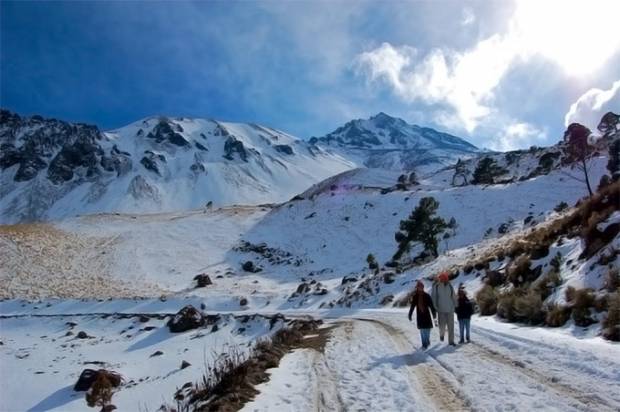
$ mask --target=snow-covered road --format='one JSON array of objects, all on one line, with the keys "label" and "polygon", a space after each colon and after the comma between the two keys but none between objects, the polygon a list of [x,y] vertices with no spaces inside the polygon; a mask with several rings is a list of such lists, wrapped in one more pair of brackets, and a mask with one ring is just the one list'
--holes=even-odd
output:
[{"label": "snow-covered road", "polygon": [[582,340],[535,328],[516,327],[484,319],[474,319],[472,343],[453,347],[438,342],[437,329],[433,330],[431,347],[426,351],[420,350],[419,335],[413,325],[408,323],[403,313],[363,311],[350,316],[331,320],[330,338],[322,353],[309,349],[301,349],[286,356],[279,367],[271,372],[271,380],[258,388],[262,393],[243,411],[294,410],[302,411],[319,410],[356,411],[477,410],[616,411],[620,409],[620,346],[590,338]]}]

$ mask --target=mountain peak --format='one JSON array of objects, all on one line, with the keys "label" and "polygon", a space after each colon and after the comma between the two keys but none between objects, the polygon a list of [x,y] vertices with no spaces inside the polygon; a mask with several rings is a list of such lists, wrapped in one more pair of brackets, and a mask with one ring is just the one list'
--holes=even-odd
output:
[{"label": "mountain peak", "polygon": [[394,120],[398,119],[394,117],[389,115],[384,112],[380,112],[375,115],[370,117],[369,121],[370,120],[375,120],[390,119]]},{"label": "mountain peak", "polygon": [[437,131],[433,129],[410,124],[402,119],[390,116],[383,111],[367,119],[359,119],[350,121],[328,134],[320,138],[312,138],[311,143],[326,146],[347,153],[351,151],[362,156],[363,162],[367,167],[378,167],[392,169],[408,169],[423,165],[437,164],[446,165],[461,157],[467,157],[478,151],[476,147],[459,137]]}]

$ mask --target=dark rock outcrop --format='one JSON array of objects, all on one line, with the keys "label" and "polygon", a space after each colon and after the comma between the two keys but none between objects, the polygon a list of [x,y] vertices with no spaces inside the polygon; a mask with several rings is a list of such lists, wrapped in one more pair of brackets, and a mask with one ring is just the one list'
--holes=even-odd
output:
[{"label": "dark rock outcrop", "polygon": [[205,287],[209,285],[212,285],[212,282],[208,274],[202,273],[203,274],[196,275],[193,280],[196,281],[196,288],[200,288]]},{"label": "dark rock outcrop", "polygon": [[201,327],[205,325],[206,321],[205,315],[191,305],[187,305],[180,310],[175,316],[168,321],[167,325],[171,333],[178,333],[183,332]]},{"label": "dark rock outcrop", "polygon": [[242,142],[238,140],[233,136],[229,136],[226,140],[224,146],[224,153],[223,157],[228,160],[234,160],[234,153],[238,154],[239,158],[245,162],[247,162],[247,152]]},{"label": "dark rock outcrop", "polygon": [[281,144],[283,145],[275,145],[273,146],[275,150],[281,153],[288,155],[293,155],[294,153],[292,148],[290,147],[292,146]]},{"label": "dark rock outcrop", "polygon": [[169,120],[165,118],[160,118],[158,124],[148,133],[146,137],[154,140],[158,143],[163,143],[168,142],[177,146],[186,147],[190,145],[189,141],[186,140],[184,136],[180,134],[183,130],[180,126],[169,122]]}]

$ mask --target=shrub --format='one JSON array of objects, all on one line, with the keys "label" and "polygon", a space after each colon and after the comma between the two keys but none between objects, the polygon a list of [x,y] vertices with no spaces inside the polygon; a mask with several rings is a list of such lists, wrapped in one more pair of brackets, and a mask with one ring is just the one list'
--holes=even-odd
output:
[{"label": "shrub", "polygon": [[554,211],[558,213],[559,213],[567,209],[568,209],[569,205],[565,202],[563,201],[554,207]]},{"label": "shrub", "polygon": [[543,303],[540,294],[531,289],[528,292],[522,295],[517,295],[514,301],[514,316],[517,321],[532,324],[541,324],[545,319],[545,314],[543,310]]},{"label": "shrub", "polygon": [[605,288],[610,292],[616,292],[620,286],[620,273],[618,268],[612,268],[608,270],[606,277],[605,284]]},{"label": "shrub", "polygon": [[497,315],[501,318],[508,320],[510,322],[515,322],[515,306],[517,294],[521,292],[520,289],[514,289],[510,291],[500,294],[497,300]]},{"label": "shrub", "polygon": [[572,316],[576,325],[586,327],[596,322],[592,318],[590,308],[594,306],[595,298],[591,289],[579,289],[577,290],[573,289],[574,291],[572,300],[570,301],[572,309]]},{"label": "shrub", "polygon": [[480,310],[480,315],[484,316],[495,315],[497,308],[497,295],[495,289],[489,285],[485,285],[477,292],[476,297],[476,302]]},{"label": "shrub", "polygon": [[530,266],[531,262],[529,257],[524,254],[514,260],[508,265],[507,270],[507,277],[510,282],[515,286],[519,286],[531,278],[530,273],[531,273]]},{"label": "shrub", "polygon": [[620,341],[620,293],[618,292],[608,295],[608,312],[606,317],[603,321],[603,336],[607,339],[615,341]]},{"label": "shrub", "polygon": [[557,304],[552,304],[547,308],[547,312],[545,318],[545,325],[552,327],[561,327],[567,322],[570,317],[571,309]]},{"label": "shrub", "polygon": [[102,410],[106,410],[106,407],[110,404],[113,392],[113,387],[110,381],[104,373],[100,373],[95,381],[85,395],[86,401],[89,407],[101,406]]},{"label": "shrub", "polygon": [[574,287],[570,286],[568,286],[565,290],[565,298],[567,302],[571,302],[574,300],[576,292],[576,290]]},{"label": "shrub", "polygon": [[600,313],[608,310],[608,297],[607,295],[603,295],[595,298],[593,304],[593,306],[596,312]]},{"label": "shrub", "polygon": [[504,277],[502,273],[498,271],[487,270],[485,280],[486,284],[495,287],[502,285],[504,282]]},{"label": "shrub", "polygon": [[556,287],[561,286],[562,280],[558,270],[552,267],[552,269],[543,276],[535,287],[535,289],[541,296],[543,300],[544,300],[552,294]]},{"label": "shrub", "polygon": [[552,267],[558,271],[560,269],[562,261],[562,255],[558,252],[551,260],[549,263]]}]

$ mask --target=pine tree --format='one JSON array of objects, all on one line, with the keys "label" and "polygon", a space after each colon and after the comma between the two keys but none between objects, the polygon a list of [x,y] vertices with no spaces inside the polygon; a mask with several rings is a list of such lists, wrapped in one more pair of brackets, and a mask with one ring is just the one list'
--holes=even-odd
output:
[{"label": "pine tree", "polygon": [[377,273],[379,268],[379,266],[373,254],[368,254],[366,260],[368,264],[369,269],[375,271],[375,273]]},{"label": "pine tree", "polygon": [[618,125],[620,125],[620,116],[612,112],[608,112],[602,117],[597,129],[604,135],[615,133],[618,129]]},{"label": "pine tree", "polygon": [[507,170],[497,165],[496,161],[490,157],[484,157],[478,164],[473,174],[472,184],[494,184],[494,178],[502,174],[507,173]]},{"label": "pine tree", "polygon": [[587,160],[588,161],[593,152],[593,148],[590,144],[588,140],[591,134],[590,129],[578,123],[571,123],[568,127],[564,134],[564,139],[566,146],[567,159],[572,163],[576,165],[578,169],[582,171],[584,175],[584,181],[586,184],[590,197],[593,194],[589,180]]},{"label": "pine tree", "polygon": [[400,231],[395,236],[396,240],[401,239],[396,253],[393,260],[397,260],[409,249],[411,241],[421,242],[427,251],[431,252],[433,256],[438,257],[438,244],[437,235],[449,228],[449,224],[443,219],[435,215],[440,204],[432,197],[425,197],[420,200],[419,204],[412,212],[407,219],[400,222]]},{"label": "pine tree", "polygon": [[613,180],[617,179],[620,175],[620,139],[617,139],[611,143],[609,147],[609,156],[607,166],[607,168],[609,171]]}]

